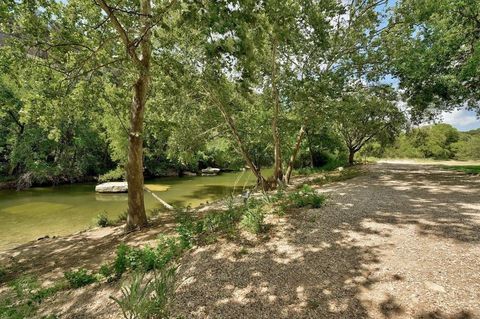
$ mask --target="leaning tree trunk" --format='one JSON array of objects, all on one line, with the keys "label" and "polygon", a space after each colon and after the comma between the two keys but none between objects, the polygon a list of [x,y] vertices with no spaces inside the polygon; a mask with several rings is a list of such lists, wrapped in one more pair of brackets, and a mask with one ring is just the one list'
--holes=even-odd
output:
[{"label": "leaning tree trunk", "polygon": [[224,118],[224,119],[227,124],[237,143],[239,150],[245,161],[257,179],[257,185],[261,187],[264,191],[268,189],[268,184],[258,168],[256,166],[250,156],[239,134],[233,119],[227,112],[223,105],[221,101],[209,94],[213,101]]},{"label": "leaning tree trunk", "polygon": [[144,198],[143,154],[143,127],[145,106],[149,79],[148,73],[142,72],[134,86],[134,98],[131,106],[130,119],[130,126],[128,150],[127,176],[128,188],[128,205],[127,228],[130,230],[139,227],[143,227],[147,225],[147,219],[145,211]]},{"label": "leaning tree trunk", "polygon": [[289,162],[284,178],[285,185],[290,183],[290,181],[294,163],[298,154],[305,131],[305,130],[304,126],[302,126],[297,136],[297,139],[292,153]]}]

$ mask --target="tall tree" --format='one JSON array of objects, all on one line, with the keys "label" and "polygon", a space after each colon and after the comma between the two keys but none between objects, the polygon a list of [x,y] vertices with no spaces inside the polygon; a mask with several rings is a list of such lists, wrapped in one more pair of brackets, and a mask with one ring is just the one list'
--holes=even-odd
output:
[{"label": "tall tree", "polygon": [[385,46],[390,58],[392,74],[398,79],[407,101],[412,108],[413,118],[420,121],[425,118],[431,118],[441,111],[466,106],[479,112],[480,88],[480,7],[477,0],[402,0],[397,5],[390,23],[395,27],[384,36]]}]

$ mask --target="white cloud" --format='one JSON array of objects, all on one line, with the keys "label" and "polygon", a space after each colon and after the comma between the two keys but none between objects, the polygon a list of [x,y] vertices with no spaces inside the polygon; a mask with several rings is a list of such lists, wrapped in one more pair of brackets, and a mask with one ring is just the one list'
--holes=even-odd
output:
[{"label": "white cloud", "polygon": [[443,122],[451,125],[461,130],[467,130],[476,128],[480,127],[480,120],[474,112],[463,109],[459,109],[451,112],[443,112],[442,114]]}]

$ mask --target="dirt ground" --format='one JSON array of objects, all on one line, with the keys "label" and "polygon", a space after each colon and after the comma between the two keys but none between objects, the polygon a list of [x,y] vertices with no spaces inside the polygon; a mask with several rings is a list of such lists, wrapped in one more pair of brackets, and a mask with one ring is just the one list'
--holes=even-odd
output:
[{"label": "dirt ground", "polygon": [[254,247],[244,247],[248,253],[238,254],[243,247],[232,243],[219,243],[192,251],[183,260],[179,276],[182,280],[176,295],[175,312],[188,318],[416,318],[451,319],[480,318],[480,178],[437,169],[429,166],[381,163],[370,167],[370,173],[342,183],[338,183],[322,189],[330,197],[325,208],[300,211],[287,217],[270,220],[275,229],[269,241]]},{"label": "dirt ground", "polygon": [[[223,241],[191,250],[181,259],[178,274],[178,286],[173,306],[173,314],[187,318],[412,318],[452,319],[480,318],[480,177],[442,170],[428,165],[396,163],[381,163],[369,166],[367,174],[347,181],[323,186],[318,191],[327,193],[328,201],[325,207],[319,209],[299,210],[283,217],[268,217],[269,237],[257,243]],[[131,244],[145,243],[155,238],[159,232],[168,232],[172,225],[171,220],[160,221],[147,232],[123,235],[119,229],[97,230],[64,238],[50,239],[24,245],[0,255],[0,264],[16,264],[17,273],[35,273],[46,280],[60,277],[65,269],[81,266],[98,270],[99,265],[110,258],[119,242],[125,241]],[[108,296],[118,294],[119,283],[97,284],[58,295],[43,303],[41,314],[56,313],[61,318],[119,318],[118,310]]]}]

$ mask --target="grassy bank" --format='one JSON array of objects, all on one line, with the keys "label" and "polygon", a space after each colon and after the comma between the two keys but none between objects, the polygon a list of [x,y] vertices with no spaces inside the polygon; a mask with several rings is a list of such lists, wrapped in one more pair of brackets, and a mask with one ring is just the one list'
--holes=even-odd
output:
[{"label": "grassy bank", "polygon": [[[223,201],[223,209],[213,208],[200,213],[189,209],[177,209],[173,214],[174,225],[171,232],[155,231],[155,225],[148,231],[156,233],[157,239],[148,241],[141,239],[127,243],[120,237],[120,244],[111,238],[102,249],[110,251],[109,257],[98,264],[84,266],[84,259],[98,260],[91,256],[82,256],[82,264],[70,264],[62,266],[63,276],[48,280],[36,267],[26,272],[18,265],[0,266],[0,318],[12,319],[34,317],[55,319],[63,313],[56,313],[52,304],[58,305],[63,295],[74,294],[79,290],[93,291],[112,286],[119,287],[115,294],[101,295],[105,300],[104,307],[112,307],[112,298],[116,307],[110,310],[126,318],[136,318],[169,317],[170,313],[170,304],[175,288],[175,273],[184,252],[199,246],[209,245],[218,241],[249,241],[252,237],[258,240],[268,239],[269,226],[266,221],[268,215],[282,216],[297,212],[302,209],[322,207],[326,198],[314,189],[320,185],[351,178],[360,175],[360,170],[356,168],[349,168],[344,170],[327,173],[308,175],[295,180],[295,186],[269,193],[255,193],[245,203],[239,198],[230,198]],[[99,225],[105,226],[112,223],[99,215]],[[50,261],[55,262],[63,257],[55,254],[50,256]],[[42,241],[31,245],[42,245]],[[98,252],[90,250],[90,254]],[[62,243],[69,239],[63,238]]]}]

